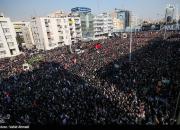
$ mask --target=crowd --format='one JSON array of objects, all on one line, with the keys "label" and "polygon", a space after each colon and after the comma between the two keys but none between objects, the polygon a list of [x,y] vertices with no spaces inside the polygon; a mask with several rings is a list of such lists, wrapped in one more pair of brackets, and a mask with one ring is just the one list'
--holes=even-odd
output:
[{"label": "crowd", "polygon": [[[27,125],[43,125],[48,124],[69,125],[83,124],[87,125],[98,124],[123,124],[170,125],[177,124],[174,115],[177,98],[179,91],[180,67],[180,42],[178,37],[173,37],[166,40],[162,40],[163,32],[140,32],[133,35],[132,52],[132,61],[129,63],[129,38],[124,38],[118,37],[85,43],[81,42],[77,44],[72,44],[72,51],[78,48],[84,50],[82,54],[73,53],[69,53],[67,46],[44,52],[33,52],[29,50],[14,58],[8,58],[0,60],[0,124]],[[32,64],[33,69],[24,72],[22,65],[29,59],[38,55],[44,56],[43,60]],[[167,37],[176,33],[167,32]],[[100,48],[95,48],[97,43],[101,44]]]}]

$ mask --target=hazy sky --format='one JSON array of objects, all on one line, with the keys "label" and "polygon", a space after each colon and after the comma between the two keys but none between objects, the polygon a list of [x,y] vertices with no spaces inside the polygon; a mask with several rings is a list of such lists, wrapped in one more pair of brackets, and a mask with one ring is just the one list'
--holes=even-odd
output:
[{"label": "hazy sky", "polygon": [[[92,13],[96,14],[100,12],[107,11],[111,11],[115,8],[126,9],[132,11],[138,16],[142,18],[155,18],[164,16],[166,4],[173,4],[179,7],[179,15],[180,13],[180,0],[0,0],[0,12],[4,12],[5,16],[9,17],[13,20],[26,20],[30,19],[31,16],[45,16],[50,13],[54,11],[59,10],[69,11],[74,7],[88,7],[92,9]],[[156,14],[160,14],[159,16]]]}]

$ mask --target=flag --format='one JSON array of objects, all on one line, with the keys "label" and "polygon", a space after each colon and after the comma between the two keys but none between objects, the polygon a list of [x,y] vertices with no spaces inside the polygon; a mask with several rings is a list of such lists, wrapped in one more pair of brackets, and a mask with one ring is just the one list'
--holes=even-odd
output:
[{"label": "flag", "polygon": [[102,48],[102,45],[99,43],[98,42],[95,46],[96,49],[98,49]]}]

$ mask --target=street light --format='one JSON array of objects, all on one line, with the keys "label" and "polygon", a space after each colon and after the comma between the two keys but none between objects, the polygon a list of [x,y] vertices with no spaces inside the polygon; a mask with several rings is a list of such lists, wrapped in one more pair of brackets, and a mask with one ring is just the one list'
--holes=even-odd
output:
[{"label": "street light", "polygon": [[179,26],[178,19],[179,15],[178,17],[178,5],[176,5],[177,7],[176,12],[177,10],[176,15],[176,24],[177,32],[179,30]]},{"label": "street light", "polygon": [[130,39],[130,43],[129,56],[129,62],[131,62],[132,58],[131,50],[132,52],[131,48],[132,50],[132,26],[130,26],[131,30]]}]

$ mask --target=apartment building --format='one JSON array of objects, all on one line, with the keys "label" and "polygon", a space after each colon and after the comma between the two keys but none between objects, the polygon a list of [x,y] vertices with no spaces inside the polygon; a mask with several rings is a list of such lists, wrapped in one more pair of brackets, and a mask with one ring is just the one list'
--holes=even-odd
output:
[{"label": "apartment building", "polygon": [[32,32],[31,27],[29,22],[27,25],[21,28],[23,37],[25,44],[26,48],[31,49],[35,46],[35,45]]},{"label": "apartment building", "polygon": [[16,34],[12,23],[10,19],[11,18],[4,17],[4,15],[2,14],[0,14],[0,58],[9,57],[15,56],[19,54],[20,54],[20,53],[16,39]]},{"label": "apartment building", "polygon": [[94,18],[93,24],[94,32],[94,40],[103,39],[108,37],[113,31],[113,24],[112,19],[110,15],[111,14],[105,13],[101,13],[103,14],[96,15]]},{"label": "apartment building", "polygon": [[93,33],[93,17],[94,17],[92,13],[91,15],[91,10],[90,8],[82,7],[74,7],[76,8],[72,8],[71,11],[73,13],[79,14],[81,22],[82,37],[84,41],[85,40],[92,39],[94,34]]},{"label": "apartment building", "polygon": [[48,50],[55,49],[53,48],[59,47],[64,45],[68,45],[72,44],[71,39],[71,37],[69,27],[68,17],[55,17],[50,16],[46,17],[37,17],[32,19],[31,24],[31,28],[34,41],[35,44],[37,49]]},{"label": "apartment building", "polygon": [[111,12],[111,16],[113,21],[114,32],[124,31],[126,28],[127,27],[129,27],[131,23],[131,18],[130,11],[126,10],[118,9],[114,9],[112,13]]},{"label": "apartment building", "polygon": [[16,38],[18,45],[23,46],[25,45],[24,37],[23,36],[22,28],[28,26],[29,22],[19,21],[14,21],[16,22],[12,22],[16,33]]},{"label": "apartment building", "polygon": [[80,40],[82,40],[82,35],[81,22],[80,15],[77,13],[67,13],[60,10],[56,11],[50,14],[49,17],[56,18],[68,18],[69,27],[71,38],[72,43],[76,43]]},{"label": "apartment building", "polygon": [[70,31],[72,43],[76,43],[80,40],[82,40],[82,35],[81,22],[80,15],[75,13],[71,14],[68,15],[69,23]]},{"label": "apartment building", "polygon": [[22,36],[23,35],[22,30],[22,28],[28,25],[29,23],[30,22],[17,21],[16,22],[12,22],[15,30],[16,34]]}]

